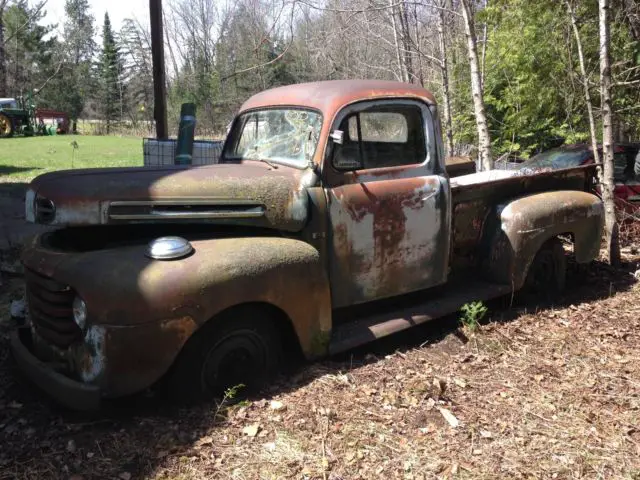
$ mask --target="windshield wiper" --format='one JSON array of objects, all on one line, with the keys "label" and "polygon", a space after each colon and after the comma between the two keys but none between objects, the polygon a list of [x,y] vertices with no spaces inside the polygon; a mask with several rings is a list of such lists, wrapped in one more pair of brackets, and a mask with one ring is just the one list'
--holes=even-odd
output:
[{"label": "windshield wiper", "polygon": [[279,168],[278,165],[266,159],[262,158],[256,158],[250,160],[255,160],[266,163],[267,164],[274,169],[278,169]]}]

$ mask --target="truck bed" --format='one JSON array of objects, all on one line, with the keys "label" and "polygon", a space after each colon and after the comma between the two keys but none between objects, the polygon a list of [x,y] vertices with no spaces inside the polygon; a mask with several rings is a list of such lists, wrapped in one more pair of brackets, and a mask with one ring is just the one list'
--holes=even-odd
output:
[{"label": "truck bed", "polygon": [[454,274],[462,270],[473,268],[476,263],[481,236],[489,213],[503,202],[529,194],[552,190],[564,190],[593,191],[595,175],[595,165],[589,165],[569,169],[537,171],[509,170],[495,170],[482,172],[451,178],[452,212],[452,242],[450,265]]}]

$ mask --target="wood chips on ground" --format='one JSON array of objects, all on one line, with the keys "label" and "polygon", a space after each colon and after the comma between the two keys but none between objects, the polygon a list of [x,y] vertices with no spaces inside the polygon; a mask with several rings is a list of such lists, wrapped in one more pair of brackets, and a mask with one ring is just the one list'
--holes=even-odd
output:
[{"label": "wood chips on ground", "polygon": [[341,358],[304,367],[295,376],[284,379],[262,398],[218,410],[213,405],[180,410],[143,396],[90,417],[62,411],[18,377],[7,349],[8,301],[19,294],[21,279],[3,277],[0,356],[0,479],[129,479],[146,478],[179,480],[209,478],[240,479],[290,479],[555,478],[640,478],[640,289],[632,275],[639,267],[636,257],[618,271],[599,263],[573,274],[569,295],[560,306],[536,309],[490,305],[490,321],[473,334],[457,331],[454,319],[444,320],[440,330],[423,329],[367,348]]}]

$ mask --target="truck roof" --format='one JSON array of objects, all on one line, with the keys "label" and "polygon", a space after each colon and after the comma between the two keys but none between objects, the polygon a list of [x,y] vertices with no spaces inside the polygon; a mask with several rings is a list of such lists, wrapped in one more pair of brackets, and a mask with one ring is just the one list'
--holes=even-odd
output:
[{"label": "truck roof", "polygon": [[418,99],[430,104],[435,104],[435,98],[429,91],[417,85],[393,81],[371,80],[332,80],[297,84],[274,88],[259,93],[251,97],[242,105],[240,112],[253,109],[275,106],[300,106],[313,108],[322,112],[325,117],[332,118],[336,112],[346,105],[362,100],[402,97],[408,97]]}]

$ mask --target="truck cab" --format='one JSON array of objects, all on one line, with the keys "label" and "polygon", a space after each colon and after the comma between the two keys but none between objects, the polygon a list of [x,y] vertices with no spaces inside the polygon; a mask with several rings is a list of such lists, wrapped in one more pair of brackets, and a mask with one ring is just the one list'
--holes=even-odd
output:
[{"label": "truck cab", "polygon": [[33,239],[21,253],[25,269],[29,321],[12,336],[12,349],[20,367],[46,391],[67,406],[80,409],[96,408],[103,399],[133,394],[160,382],[178,397],[206,398],[236,384],[261,387],[295,354],[311,360],[336,353],[453,312],[468,301],[485,300],[532,286],[548,292],[562,290],[566,265],[559,237],[573,238],[576,261],[586,264],[598,254],[604,213],[600,199],[591,193],[593,167],[524,174],[516,171],[484,172],[450,178],[446,169],[436,101],[429,92],[415,85],[380,81],[329,81],[280,87],[260,93],[247,100],[232,123],[219,165],[79,170],[46,174],[33,180],[26,197],[26,220],[57,227]]}]

